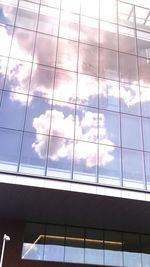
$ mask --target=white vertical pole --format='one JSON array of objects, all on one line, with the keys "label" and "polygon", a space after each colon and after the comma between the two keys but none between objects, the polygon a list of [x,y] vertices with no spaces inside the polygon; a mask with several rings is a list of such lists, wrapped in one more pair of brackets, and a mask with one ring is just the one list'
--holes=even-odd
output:
[{"label": "white vertical pole", "polygon": [[5,234],[4,233],[3,240],[2,249],[1,254],[0,263],[0,267],[2,267],[4,254],[5,246],[6,241],[9,241],[10,239],[10,237]]}]

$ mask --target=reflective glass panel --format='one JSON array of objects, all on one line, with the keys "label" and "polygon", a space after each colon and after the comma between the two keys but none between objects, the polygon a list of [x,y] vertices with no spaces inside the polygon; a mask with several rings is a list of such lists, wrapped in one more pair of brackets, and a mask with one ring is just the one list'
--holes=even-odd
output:
[{"label": "reflective glass panel", "polygon": [[147,59],[150,58],[150,33],[145,32],[141,31],[137,31],[137,40],[138,50],[138,54],[139,56],[147,58]]},{"label": "reflective glass panel", "polygon": [[48,137],[45,135],[36,134],[28,133],[25,132],[23,136],[23,140],[21,154],[20,161],[19,172],[33,174],[44,175],[45,173],[45,163],[47,155]]},{"label": "reflective glass panel", "polygon": [[101,109],[105,109],[115,111],[119,111],[119,84],[118,82],[104,79],[99,79],[99,108]]},{"label": "reflective glass panel", "polygon": [[94,107],[98,107],[98,79],[92,76],[80,74],[78,74],[78,79],[77,96],[77,103],[83,105]]},{"label": "reflective glass panel", "polygon": [[0,129],[0,166],[1,170],[12,171],[17,171],[17,167],[18,165],[20,148],[21,144],[22,134],[21,132],[17,131],[10,130]]},{"label": "reflective glass panel", "polygon": [[22,259],[30,259],[39,260],[43,260],[44,245],[45,237],[45,229],[44,225],[40,224],[27,224],[25,234],[25,239],[23,244],[22,255]]},{"label": "reflective glass panel", "polygon": [[150,87],[150,74],[149,76],[150,68],[150,60],[146,58],[142,58],[140,57],[138,58],[139,72],[139,77],[141,86]]},{"label": "reflective glass panel", "polygon": [[116,50],[118,49],[118,41],[117,30],[117,26],[118,25],[114,24],[108,22],[100,21],[100,46],[102,47],[111,49]]},{"label": "reflective glass panel", "polygon": [[122,238],[121,233],[117,232],[105,231],[104,234],[104,249],[105,263],[106,265],[119,266],[123,266],[123,262],[122,245]]},{"label": "reflective glass panel", "polygon": [[145,152],[144,154],[145,160],[145,171],[146,179],[147,189],[150,190],[150,153]]},{"label": "reflective glass panel", "polygon": [[150,135],[150,119],[144,118],[142,118],[143,133],[144,148],[145,151],[150,151],[150,137],[149,139]]},{"label": "reflective glass panel", "polygon": [[101,230],[91,229],[86,229],[85,244],[85,263],[88,264],[95,264],[100,265],[98,264],[103,264],[103,232]]},{"label": "reflective glass panel", "polygon": [[97,163],[97,144],[85,142],[76,141],[75,145],[74,158],[74,168],[73,179],[83,181],[92,182],[96,182]]},{"label": "reflective glass panel", "polygon": [[25,130],[32,132],[35,132],[43,134],[48,134],[49,132],[50,123],[51,113],[51,105],[50,101],[49,104],[45,99],[36,97],[29,97],[28,99],[28,103],[26,115]]},{"label": "reflective glass panel", "polygon": [[64,102],[53,101],[53,106],[51,118],[51,125],[50,134],[56,136],[64,137],[73,139],[74,135],[74,131],[75,111],[75,107],[73,104],[63,103]]},{"label": "reflective glass panel", "polygon": [[99,148],[99,183],[101,183],[109,185],[121,186],[121,156],[120,149],[116,147],[103,145],[100,145]]},{"label": "reflective glass panel", "polygon": [[80,263],[84,263],[84,229],[80,228],[71,227],[67,227],[66,235],[65,246],[65,262]]},{"label": "reflective glass panel", "polygon": [[99,18],[99,0],[92,0],[94,1],[88,0],[81,0],[81,14],[91,17],[95,18]]},{"label": "reflective glass panel", "polygon": [[128,187],[135,188],[139,188],[143,189],[145,187],[144,182],[144,166],[143,153],[139,151],[138,151],[123,149],[122,151],[122,155],[123,173],[123,185]]},{"label": "reflective glass panel", "polygon": [[61,12],[60,22],[59,35],[60,37],[76,41],[78,40],[79,30],[79,15],[77,15],[64,11]]},{"label": "reflective glass panel", "polygon": [[120,26],[119,27],[119,50],[122,52],[130,53],[131,54],[135,54],[137,53],[136,46],[135,30],[133,29]]},{"label": "reflective glass panel", "polygon": [[118,54],[117,52],[106,49],[101,48],[100,51],[100,59],[99,76],[103,78],[115,80],[118,80]]},{"label": "reflective glass panel", "polygon": [[52,8],[51,8],[47,6],[41,6],[40,8],[40,12],[38,22],[38,30],[39,32],[53,35],[57,36],[58,34],[59,15],[59,10]]},{"label": "reflective glass panel", "polygon": [[99,110],[99,143],[109,145],[120,145],[120,117],[119,113],[114,112],[106,111]]},{"label": "reflective glass panel", "polygon": [[4,82],[5,80],[5,76],[7,64],[7,59],[5,57],[1,57],[0,55],[0,89],[3,89]]},{"label": "reflective glass panel", "polygon": [[37,33],[35,49],[34,58],[34,62],[45,65],[51,66],[55,66],[56,55],[56,51],[57,39],[58,38],[44,34]]},{"label": "reflective glass panel", "polygon": [[142,267],[141,262],[140,245],[140,243],[139,236],[135,234],[124,233],[123,236],[123,250],[126,250],[123,252],[124,260],[124,265],[127,267],[131,267],[135,266]]},{"label": "reflective glass panel", "polygon": [[141,106],[142,116],[146,117],[150,117],[150,88],[148,87],[140,87],[141,99]]},{"label": "reflective glass panel", "polygon": [[121,116],[121,120],[122,138],[122,146],[128,148],[138,149],[142,149],[143,145],[142,144],[142,133],[141,124],[141,120],[139,117],[122,114]]},{"label": "reflective glass panel", "polygon": [[[61,2],[61,8],[68,11],[76,13],[79,13],[80,11],[80,0],[73,1],[63,0]],[[52,0],[54,1],[56,0]]]},{"label": "reflective glass panel", "polygon": [[[1,103],[0,108],[0,127],[10,128],[12,129],[21,130],[23,129],[25,117],[26,105],[22,105],[19,101],[14,101],[22,97],[20,94],[12,93],[4,91],[3,94]],[[27,101],[27,96],[24,96],[26,100],[25,104]]]},{"label": "reflective glass panel", "polygon": [[48,225],[46,228],[45,242],[44,249],[44,260],[47,261],[64,261],[64,251],[65,233],[65,227],[61,226],[52,225]]},{"label": "reflective glass panel", "polygon": [[7,28],[0,25],[0,40],[2,40],[3,40],[3,42],[1,41],[0,44],[0,55],[4,56],[8,56],[10,51],[10,47],[12,39],[13,28],[9,26],[7,26]]},{"label": "reflective glass panel", "polygon": [[[31,63],[25,61],[12,59],[9,59],[7,70],[7,72],[4,89],[8,91],[10,91],[20,93],[20,97],[19,94],[12,95],[14,96],[13,99],[19,102],[21,103],[19,104],[25,105],[26,103],[26,94],[28,94],[29,88],[30,79],[31,69]],[[18,99],[17,97],[18,95]]]},{"label": "reflective glass panel", "polygon": [[137,84],[138,82],[138,77],[137,62],[137,58],[134,56],[126,54],[120,53],[119,52],[119,56],[120,72],[120,78],[121,82],[124,82]]},{"label": "reflective glass panel", "polygon": [[76,99],[76,85],[77,77],[76,73],[75,73],[68,71],[56,69],[55,78],[55,82],[54,95],[54,99],[68,102],[72,102],[74,103]]},{"label": "reflective glass panel", "polygon": [[146,235],[141,235],[141,239],[142,253],[142,267],[149,267],[150,257],[150,236]]},{"label": "reflective glass panel", "polygon": [[18,9],[17,14],[16,23],[15,23],[17,27],[20,27],[32,30],[36,30],[37,24],[38,15],[39,9],[39,5],[37,4],[22,0],[20,0]]},{"label": "reflective glass panel", "polygon": [[130,5],[126,3],[119,1],[118,2],[118,20],[119,24],[124,25],[131,27],[135,27],[135,9],[133,5]]},{"label": "reflective glass panel", "polygon": [[16,15],[17,7],[18,0],[17,1],[7,0],[1,0],[0,3],[0,22],[1,24],[14,25]]},{"label": "reflective glass panel", "polygon": [[80,34],[80,41],[84,43],[95,45],[97,45],[99,41],[99,30],[98,32],[99,26],[99,21],[95,19],[86,17],[85,16],[81,16]]},{"label": "reflective glass panel", "polygon": [[29,93],[30,95],[34,95],[44,97],[50,99],[48,98],[52,98],[53,91],[54,75],[54,68],[53,68],[46,66],[37,64],[33,64],[32,69],[32,71],[30,83],[30,89]]},{"label": "reflective glass panel", "polygon": [[59,68],[68,69],[66,70],[76,71],[77,67],[77,62],[78,44],[76,42],[59,38],[58,45],[57,61],[56,66]]},{"label": "reflective glass panel", "polygon": [[101,0],[100,3],[100,19],[103,20],[107,21],[116,22],[117,20],[117,4],[116,0]]},{"label": "reflective glass panel", "polygon": [[139,87],[133,84],[129,84],[121,83],[120,86],[120,90],[121,106],[121,110],[123,113],[127,113],[131,114],[140,115],[140,96]]},{"label": "reflective glass panel", "polygon": [[64,179],[70,179],[71,177],[72,172],[72,168],[73,148],[73,141],[65,138],[63,138],[51,136],[49,142],[49,151],[48,156],[47,171],[47,175],[53,177]]},{"label": "reflective glass panel", "polygon": [[96,47],[84,44],[80,44],[79,49],[79,72],[90,75],[97,76],[98,72],[98,48]]},{"label": "reflective glass panel", "polygon": [[11,57],[18,59],[24,60],[27,61],[32,61],[34,47],[35,37],[35,32],[34,32],[19,28],[15,28],[13,38],[11,49],[11,54],[10,52]]}]

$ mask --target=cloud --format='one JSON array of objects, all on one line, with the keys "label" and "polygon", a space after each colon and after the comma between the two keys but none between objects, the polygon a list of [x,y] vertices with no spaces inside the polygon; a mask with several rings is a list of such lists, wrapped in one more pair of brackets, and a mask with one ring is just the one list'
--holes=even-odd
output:
[{"label": "cloud", "polygon": [[[58,161],[62,158],[65,158],[71,161],[73,150],[73,140],[66,139],[65,137],[69,136],[70,138],[71,134],[73,139],[74,119],[72,114],[65,116],[63,112],[55,110],[53,110],[52,115],[52,120],[53,126],[51,130],[51,135],[56,135],[52,137],[50,144],[49,159],[52,160]],[[44,134],[47,130],[46,127],[49,127],[50,117],[51,116],[50,111],[46,111],[46,112],[33,120],[33,126],[36,130],[36,140],[33,144],[32,147],[37,154],[41,158],[47,158],[47,152],[48,140],[46,135],[40,135],[39,132]],[[83,116],[81,119],[77,115],[76,124],[78,134],[78,138],[80,134],[84,140],[88,139],[88,141],[95,139],[95,136],[97,139],[97,124],[98,120],[97,118],[97,114],[88,111],[87,114],[83,112]],[[97,145],[92,143],[88,143],[80,141],[76,141],[75,146],[75,160],[79,161],[84,160],[87,167],[91,168],[97,165]],[[105,126],[104,123],[103,114],[101,114],[101,128],[103,128],[102,141],[109,146],[103,146],[103,148],[100,152],[100,164],[104,165],[113,160],[113,155],[111,154],[114,150],[113,143],[107,139]]]}]

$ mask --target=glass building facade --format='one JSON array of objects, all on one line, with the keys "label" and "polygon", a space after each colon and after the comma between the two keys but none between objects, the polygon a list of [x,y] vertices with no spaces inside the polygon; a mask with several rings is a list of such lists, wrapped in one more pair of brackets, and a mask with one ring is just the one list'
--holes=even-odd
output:
[{"label": "glass building facade", "polygon": [[140,7],[140,1],[92,0],[34,0],[30,1],[20,0],[0,0],[0,171],[20,173],[45,177],[71,180],[144,190],[150,190],[150,55],[150,5],[145,0]]},{"label": "glass building facade", "polygon": [[150,257],[150,235],[122,232],[109,231],[98,229],[73,227],[69,226],[51,225],[35,224],[31,223],[26,226],[24,245],[23,243],[22,258],[24,260],[32,260],[60,262],[90,264],[105,266],[117,266],[134,267],[132,266],[141,267],[149,267]]}]

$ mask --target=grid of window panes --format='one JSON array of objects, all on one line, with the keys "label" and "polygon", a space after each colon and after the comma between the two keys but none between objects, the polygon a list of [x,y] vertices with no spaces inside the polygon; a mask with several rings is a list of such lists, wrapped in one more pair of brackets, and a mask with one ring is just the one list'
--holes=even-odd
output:
[{"label": "grid of window panes", "polygon": [[115,186],[120,186],[150,190],[150,55],[150,10],[148,6],[142,7],[135,5],[141,1],[91,0],[27,0],[0,0],[0,170],[9,171],[96,183]]},{"label": "grid of window panes", "polygon": [[26,229],[22,251],[22,259],[27,260],[34,260],[76,263],[114,266],[137,267],[149,267],[150,257],[150,235],[132,233],[120,232],[88,228],[83,228],[67,226],[35,224],[31,223],[26,225]]}]

